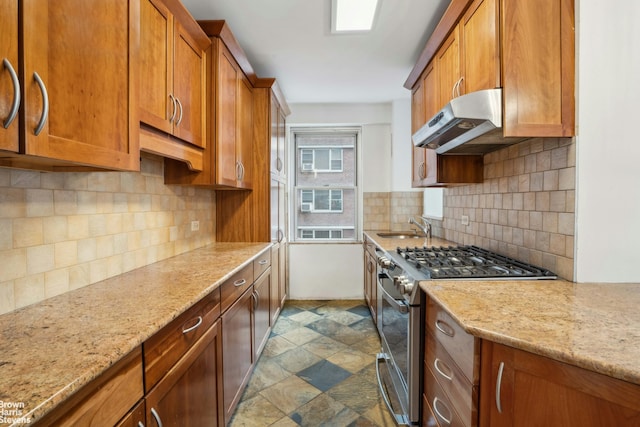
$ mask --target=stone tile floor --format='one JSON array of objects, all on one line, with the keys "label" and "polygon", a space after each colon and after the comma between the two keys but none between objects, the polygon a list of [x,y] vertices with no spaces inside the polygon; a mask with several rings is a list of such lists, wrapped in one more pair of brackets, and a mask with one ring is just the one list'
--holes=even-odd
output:
[{"label": "stone tile floor", "polygon": [[375,356],[380,350],[380,341],[367,307],[362,300],[342,300],[338,301],[287,301],[260,358],[242,398],[229,425],[233,427],[248,426],[319,426],[390,427],[395,425],[378,390],[375,368]]}]

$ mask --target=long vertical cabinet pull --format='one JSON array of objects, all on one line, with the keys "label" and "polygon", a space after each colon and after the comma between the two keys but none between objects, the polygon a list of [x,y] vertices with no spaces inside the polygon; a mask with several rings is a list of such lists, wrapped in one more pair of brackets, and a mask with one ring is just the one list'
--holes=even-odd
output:
[{"label": "long vertical cabinet pull", "polygon": [[2,124],[6,130],[11,124],[14,120],[18,113],[19,107],[21,101],[20,86],[17,74],[16,74],[15,70],[8,59],[4,57],[3,62],[4,66],[9,72],[14,89],[14,95],[13,100],[10,111],[7,117]]},{"label": "long vertical cabinet pull", "polygon": [[159,427],[163,427],[162,421],[158,413],[155,409],[156,408],[151,408],[151,410],[150,411],[156,422],[158,426]]},{"label": "long vertical cabinet pull", "polygon": [[502,378],[504,367],[504,362],[500,362],[497,378],[496,387],[496,405],[497,409],[500,414],[502,413],[501,398],[501,386]]},{"label": "long vertical cabinet pull", "polygon": [[179,108],[179,116],[175,123],[176,126],[179,126],[182,121],[183,117],[183,107],[179,99],[180,98],[175,98],[175,100]]},{"label": "long vertical cabinet pull", "polygon": [[143,423],[139,421],[138,423],[138,427],[145,427]]},{"label": "long vertical cabinet pull", "polygon": [[45,124],[48,117],[49,109],[49,103],[48,94],[44,83],[38,73],[34,71],[34,78],[40,89],[42,94],[43,98],[42,114],[39,122],[34,130],[34,133],[36,136],[40,134]]},{"label": "long vertical cabinet pull", "polygon": [[173,122],[177,112],[177,99],[171,94],[169,94],[169,97],[172,103],[173,109],[172,108],[172,113],[168,119],[169,122]]}]

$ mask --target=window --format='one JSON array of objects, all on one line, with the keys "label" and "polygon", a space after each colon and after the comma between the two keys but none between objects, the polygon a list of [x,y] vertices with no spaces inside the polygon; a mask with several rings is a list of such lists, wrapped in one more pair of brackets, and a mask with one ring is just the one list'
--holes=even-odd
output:
[{"label": "window", "polygon": [[302,171],[307,172],[343,172],[343,150],[339,148],[330,149],[332,148],[305,148],[300,150],[301,152],[301,157]]},{"label": "window", "polygon": [[307,189],[305,190],[301,190],[301,205],[309,208],[302,211],[307,212],[342,212],[343,202],[343,190],[312,190]]},{"label": "window", "polygon": [[358,239],[357,227],[358,221],[357,152],[357,146],[360,133],[358,128],[301,128],[292,130],[292,144],[295,174],[293,182],[293,219],[292,223],[294,239],[308,241],[354,241]]}]

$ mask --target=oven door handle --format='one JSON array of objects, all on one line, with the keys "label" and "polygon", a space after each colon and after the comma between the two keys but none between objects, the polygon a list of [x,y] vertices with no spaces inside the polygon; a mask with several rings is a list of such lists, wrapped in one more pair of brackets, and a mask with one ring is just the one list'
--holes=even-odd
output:
[{"label": "oven door handle", "polygon": [[387,389],[383,384],[380,371],[380,363],[382,362],[386,363],[389,357],[384,353],[378,353],[376,357],[376,371],[378,386],[381,393],[384,401],[397,426],[410,426],[409,420],[406,415],[396,413],[392,407],[391,403],[388,396]]},{"label": "oven door handle", "polygon": [[394,310],[404,314],[409,312],[409,308],[405,301],[399,301],[392,297],[384,288],[380,283],[377,289],[382,292],[382,296],[391,306]]}]

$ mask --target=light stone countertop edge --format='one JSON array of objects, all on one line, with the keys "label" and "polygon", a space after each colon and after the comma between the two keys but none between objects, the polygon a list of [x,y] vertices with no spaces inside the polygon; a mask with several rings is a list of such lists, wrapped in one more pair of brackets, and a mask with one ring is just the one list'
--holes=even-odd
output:
[{"label": "light stone countertop edge", "polygon": [[24,404],[22,416],[37,421],[139,346],[146,340],[271,247],[272,243],[228,243],[216,242],[202,248],[196,249],[45,300],[0,316],[0,339],[2,346],[0,353],[0,401]]}]

